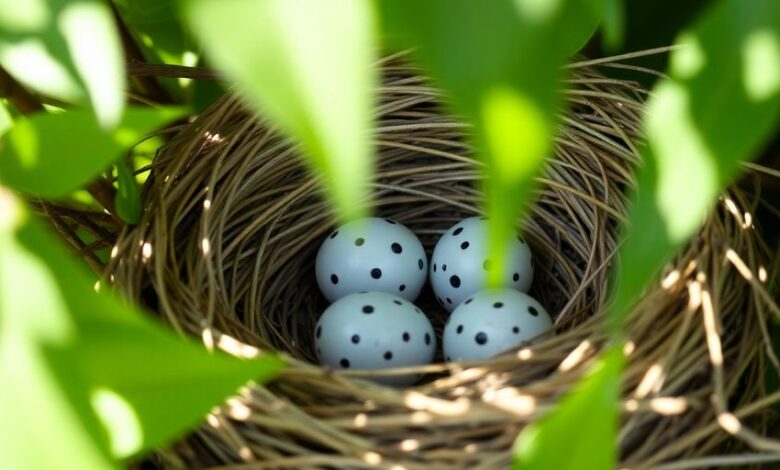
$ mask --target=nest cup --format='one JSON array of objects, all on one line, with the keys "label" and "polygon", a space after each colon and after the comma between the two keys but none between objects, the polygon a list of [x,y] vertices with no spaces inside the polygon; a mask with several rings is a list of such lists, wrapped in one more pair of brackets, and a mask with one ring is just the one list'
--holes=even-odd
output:
[{"label": "nest cup", "polygon": [[[478,363],[433,365],[385,371],[330,371],[315,363],[313,328],[326,305],[314,278],[316,250],[335,225],[314,177],[302,167],[295,148],[265,123],[257,120],[234,95],[227,95],[180,130],[157,154],[142,192],[146,206],[141,223],[116,233],[116,248],[106,270],[122,293],[157,313],[176,331],[203,339],[207,346],[248,357],[260,350],[280,352],[290,367],[266,386],[249,385],[213,412],[195,432],[157,454],[158,463],[170,467],[204,467],[250,463],[256,468],[504,468],[510,465],[513,440],[525,425],[542,417],[582,376],[607,341],[603,326],[609,268],[614,264],[620,226],[626,215],[627,191],[633,188],[644,91],[635,83],[608,79],[596,68],[615,64],[573,64],[566,94],[569,108],[544,175],[523,232],[534,256],[536,277],[530,293],[554,316],[556,334],[538,344]],[[766,314],[766,249],[749,217],[757,201],[736,189],[729,190],[695,239],[648,289],[628,320],[619,445],[621,467],[647,467],[670,462],[696,462],[697,457],[738,451],[744,444],[719,426],[718,416],[735,416],[743,428],[762,433],[766,424],[756,402],[762,398],[765,363],[762,329]],[[459,220],[480,213],[480,164],[472,158],[467,141],[468,127],[442,110],[439,93],[415,70],[396,58],[384,60],[377,112],[377,173],[370,203],[376,215],[397,220],[416,232],[429,254],[441,232]],[[421,383],[405,389],[386,387],[367,379],[375,375],[422,373]],[[446,316],[426,287],[417,303],[429,315],[440,338]],[[708,334],[719,338],[718,353],[707,340]]]}]

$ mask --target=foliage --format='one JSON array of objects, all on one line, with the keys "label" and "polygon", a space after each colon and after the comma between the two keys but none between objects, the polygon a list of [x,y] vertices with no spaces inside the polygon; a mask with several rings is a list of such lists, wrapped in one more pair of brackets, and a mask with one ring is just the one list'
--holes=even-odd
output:
[{"label": "foliage", "polygon": [[368,180],[372,167],[371,133],[373,108],[372,91],[375,85],[374,53],[376,48],[374,11],[371,3],[364,0],[343,0],[338,2],[269,0],[258,2],[247,0],[196,0],[186,4],[185,13],[214,63],[236,80],[240,89],[255,106],[301,144],[310,166],[322,176],[324,186],[339,216],[346,220],[360,216],[364,211]]},{"label": "foliage", "polygon": [[[558,127],[563,66],[599,29],[611,49],[627,34],[620,0],[498,0],[474,6],[473,1],[343,0],[195,0],[187,2],[111,0],[0,0],[0,67],[24,87],[5,85],[9,107],[0,109],[0,127],[4,132],[0,155],[0,373],[12,379],[0,389],[5,425],[0,428],[0,451],[9,467],[47,468],[66,461],[85,468],[111,467],[116,460],[168,442],[246,380],[269,378],[281,365],[270,355],[250,362],[204,352],[200,347],[175,338],[128,305],[106,293],[94,293],[88,276],[6,187],[31,198],[65,199],[114,165],[117,180],[116,215],[129,223],[138,222],[143,207],[134,176],[131,149],[143,136],[190,111],[185,107],[126,107],[125,89],[138,96],[124,69],[121,43],[135,45],[147,60],[176,65],[203,63],[199,48],[262,114],[300,145],[309,167],[321,176],[324,191],[342,220],[364,214],[373,163],[371,138],[378,46],[414,47],[414,57],[448,93],[451,109],[473,124],[476,154],[485,164],[485,208],[490,217],[491,256],[500,261],[503,244],[530,203],[536,177],[551,150]],[[585,379],[561,401],[557,410],[525,430],[517,442],[518,465],[537,468],[614,467],[617,404],[622,358],[619,350],[621,322],[648,282],[702,222],[720,188],[737,176],[738,160],[752,157],[775,127],[780,99],[780,4],[774,0],[722,0],[679,37],[667,77],[654,88],[645,119],[648,141],[641,150],[644,160],[627,231],[616,281],[611,319],[613,341]],[[222,86],[169,79],[161,81],[176,102],[200,109]],[[587,433],[576,432],[583,421],[601,423]],[[497,279],[503,266],[492,263],[491,279]],[[559,442],[570,442],[571,452],[557,452]]]}]

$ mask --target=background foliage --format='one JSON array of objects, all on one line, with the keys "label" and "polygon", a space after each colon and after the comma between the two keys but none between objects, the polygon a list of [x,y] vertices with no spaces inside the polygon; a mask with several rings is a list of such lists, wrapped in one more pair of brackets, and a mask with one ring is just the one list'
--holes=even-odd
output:
[{"label": "background foliage", "polygon": [[[0,452],[12,468],[47,468],[60,461],[88,468],[115,467],[118,461],[172,440],[248,379],[265,380],[281,368],[281,362],[268,354],[248,361],[206,351],[165,331],[134,308],[93,286],[94,281],[22,204],[23,199],[80,200],[133,224],[143,211],[134,169],[143,165],[159,139],[146,139],[152,131],[203,108],[224,90],[219,83],[171,78],[160,81],[132,74],[135,61],[181,66],[213,64],[255,108],[299,144],[310,168],[319,174],[336,215],[344,220],[365,214],[374,155],[371,141],[377,50],[414,47],[414,57],[449,94],[451,110],[472,123],[476,156],[485,162],[485,209],[490,216],[491,259],[500,260],[503,246],[530,203],[534,185],[557,132],[566,62],[579,52],[626,51],[676,42],[667,75],[655,84],[645,118],[648,139],[641,151],[644,159],[616,281],[610,321],[613,342],[580,385],[562,400],[557,410],[522,433],[517,444],[517,466],[547,468],[614,467],[616,458],[617,400],[622,366],[620,324],[646,284],[700,225],[721,187],[738,175],[739,161],[756,156],[776,127],[780,88],[780,3],[774,0],[736,0],[677,2],[598,0],[503,0],[475,5],[467,0],[396,1],[252,0],[135,1],[115,0],[0,0],[0,91],[4,98],[0,121],[0,325],[0,399],[5,425],[0,428]],[[663,70],[663,54],[643,59],[646,65]],[[576,423],[600,422],[593,432],[581,433]],[[572,443],[572,453],[557,452],[557,442]],[[503,266],[495,262],[490,277],[497,280]],[[86,187],[92,196],[80,199],[78,189]]]}]

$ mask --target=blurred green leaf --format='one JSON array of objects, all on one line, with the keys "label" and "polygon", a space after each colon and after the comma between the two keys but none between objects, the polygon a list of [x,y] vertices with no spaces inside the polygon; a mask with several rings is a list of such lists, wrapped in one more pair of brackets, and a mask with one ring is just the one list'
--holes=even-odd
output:
[{"label": "blurred green leaf", "polygon": [[621,252],[621,266],[618,274],[613,312],[614,327],[618,326],[648,281],[683,243],[699,228],[712,207],[719,191],[736,177],[739,160],[752,158],[776,125],[780,103],[780,2],[773,0],[726,0],[712,8],[692,30],[682,34],[679,40],[681,47],[672,53],[668,78],[659,82],[647,106],[646,124],[648,143],[642,150],[645,164],[639,178],[639,184]]},{"label": "blurred green leaf", "polygon": [[474,136],[478,149],[477,154],[487,165],[484,186],[486,210],[490,218],[489,231],[491,267],[489,283],[499,284],[504,269],[502,253],[506,244],[516,231],[516,222],[528,207],[535,187],[534,179],[552,148],[552,139],[557,129],[556,115],[560,110],[561,103],[559,90],[562,84],[562,65],[568,56],[582,46],[593,33],[600,17],[600,0],[561,0],[546,2],[527,0],[500,0],[481,3],[477,9],[471,0],[387,0],[380,2],[383,25],[388,41],[397,47],[414,47],[417,58],[429,69],[438,85],[451,93],[454,110],[475,124]]},{"label": "blurred green leaf", "polygon": [[67,101],[78,102],[88,95],[100,125],[110,129],[120,121],[124,106],[125,73],[123,52],[112,14],[108,6],[99,0],[38,0],[27,2],[0,0],[0,8],[5,12],[12,10],[14,14],[0,21],[0,64],[20,82],[41,93]]},{"label": "blurred green leaf", "polygon": [[4,103],[0,103],[0,137],[4,135],[13,125],[14,118],[8,110]]},{"label": "blurred green leaf", "polygon": [[[161,63],[179,65],[193,66],[198,59],[192,39],[189,34],[184,28],[178,16],[177,3],[171,0],[113,0],[122,19],[128,30],[140,47],[147,61],[154,63]],[[175,79],[158,79],[166,88],[176,96],[181,97],[183,81]]]},{"label": "blurred green leaf", "polygon": [[178,17],[177,5],[175,1],[165,0],[113,0],[127,28],[137,39],[139,44],[154,62],[181,65],[195,65],[186,63],[186,57],[188,52],[192,53],[193,44],[191,39],[185,31]]},{"label": "blurred green leaf", "polygon": [[592,470],[610,470],[616,468],[617,446],[615,438],[618,424],[618,401],[620,390],[620,376],[623,360],[622,347],[611,347],[593,366],[588,375],[567,395],[560,402],[553,412],[525,428],[516,441],[514,468],[518,470],[548,469],[565,470],[587,469]]},{"label": "blurred green leaf", "polygon": [[59,114],[40,114],[18,120],[4,138],[0,150],[0,181],[20,191],[48,198],[63,197],[87,183],[119,157],[121,153],[139,141],[142,136],[170,121],[185,115],[186,108],[130,108],[124,115],[118,127],[111,131],[102,130],[86,110],[74,110]]},{"label": "blurred green leaf", "polygon": [[339,216],[345,220],[363,214],[373,159],[371,139],[375,77],[374,55],[377,49],[373,3],[363,0],[322,1],[318,0],[291,1],[287,0],[196,0],[183,3],[192,31],[198,35],[212,63],[237,82],[239,88],[259,110],[300,143],[310,166],[322,176],[324,186]]},{"label": "blurred green leaf", "polygon": [[266,354],[255,360],[244,361],[220,353],[210,354],[201,346],[175,336],[126,304],[106,293],[95,293],[89,276],[58,242],[27,215],[8,190],[0,188],[0,299],[0,376],[7,378],[0,390],[0,405],[4,406],[0,445],[4,464],[10,468],[60,468],[63,463],[76,468],[103,468],[108,466],[107,448],[115,458],[124,458],[143,450],[165,444],[201,419],[209,409],[250,379],[265,380],[281,369],[281,360]]},{"label": "blurred green leaf", "polygon": [[138,184],[132,171],[125,162],[120,159],[115,166],[117,174],[117,191],[115,203],[117,214],[121,219],[129,224],[136,224],[140,219],[142,208],[142,204]]},{"label": "blurred green leaf", "polygon": [[603,11],[604,11],[603,19],[604,43],[607,50],[614,51],[618,49],[622,43],[625,32],[625,13],[623,5],[623,0],[602,0],[604,3]]}]

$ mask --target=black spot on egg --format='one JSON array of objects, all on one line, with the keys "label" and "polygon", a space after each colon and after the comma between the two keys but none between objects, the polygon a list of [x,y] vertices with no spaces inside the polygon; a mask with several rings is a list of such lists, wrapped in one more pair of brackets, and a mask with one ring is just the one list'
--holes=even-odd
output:
[{"label": "black spot on egg", "polygon": [[517,326],[514,326],[512,329],[513,333],[515,334],[519,334],[520,330],[521,329]]},{"label": "black spot on egg", "polygon": [[519,280],[519,273],[514,273],[512,278],[514,282],[520,281]]},{"label": "black spot on egg", "polygon": [[503,302],[495,302],[493,305],[494,308],[499,309],[503,307],[504,306]]},{"label": "black spot on egg", "polygon": [[370,272],[370,274],[373,279],[377,279],[381,278],[382,274],[382,273],[381,269],[377,268],[373,268]]},{"label": "black spot on egg", "polygon": [[418,268],[421,270],[423,270],[424,266],[424,262],[422,258],[418,259]]},{"label": "black spot on egg", "polygon": [[460,234],[463,230],[463,228],[461,227],[457,227],[453,232],[453,236],[456,236]]},{"label": "black spot on egg", "polygon": [[531,306],[529,307],[528,308],[528,312],[533,316],[538,316],[538,310],[535,308]]},{"label": "black spot on egg", "polygon": [[365,242],[364,238],[360,237],[356,239],[354,243],[357,246],[362,246]]},{"label": "black spot on egg", "polygon": [[457,334],[461,334],[462,333],[464,328],[462,324],[461,324],[456,328],[456,332]]},{"label": "black spot on egg", "polygon": [[316,338],[320,338],[321,336],[322,331],[322,327],[320,326],[318,326],[316,332]]},{"label": "black spot on egg", "polygon": [[398,254],[402,253],[403,249],[401,245],[399,243],[395,243],[395,242],[391,244],[391,251],[392,249],[393,253]]},{"label": "black spot on egg", "polygon": [[365,314],[372,314],[374,311],[375,310],[373,306],[371,305],[364,305],[362,308],[362,312]]},{"label": "black spot on egg", "polygon": [[334,231],[330,236],[330,237],[328,238],[333,239],[337,236],[339,232],[338,231]]},{"label": "black spot on egg", "polygon": [[482,267],[483,267],[483,270],[488,271],[490,267],[490,260],[486,260],[488,259],[484,260]]},{"label": "black spot on egg", "polygon": [[384,219],[387,223],[395,225],[396,224],[398,223],[390,219],[385,218],[387,219]]},{"label": "black spot on egg", "polygon": [[475,336],[475,342],[480,345],[485,345],[488,341],[488,337],[486,333],[482,332],[478,332]]},{"label": "black spot on egg", "polygon": [[401,284],[399,287],[399,291],[403,292],[404,290],[405,292],[406,286],[405,284]]},{"label": "black spot on egg", "polygon": [[394,298],[393,303],[397,305],[402,305],[402,302],[400,300],[395,299]]},{"label": "black spot on egg", "polygon": [[431,337],[429,333],[425,333],[424,340],[426,345],[430,345],[431,341]]},{"label": "black spot on egg", "polygon": [[446,300],[448,304],[452,304],[454,302],[450,299],[452,298],[447,297]]},{"label": "black spot on egg", "polygon": [[442,271],[445,272],[446,272],[447,268],[447,266],[448,265],[444,264],[442,266]]},{"label": "black spot on egg", "polygon": [[436,272],[437,270],[437,264],[434,263],[433,266],[433,272]]},{"label": "black spot on egg", "polygon": [[461,280],[460,279],[457,275],[452,275],[449,280],[452,287],[457,288],[459,288],[461,284]]},{"label": "black spot on egg", "polygon": [[349,368],[350,366],[350,362],[348,359],[344,358],[343,357],[340,361],[340,365],[344,368]]},{"label": "black spot on egg", "polygon": [[470,245],[471,244],[467,241],[464,241],[460,246],[462,250],[463,250],[467,249]]},{"label": "black spot on egg", "polygon": [[351,337],[351,342],[354,344],[358,344],[360,341],[360,336],[356,334]]},{"label": "black spot on egg", "polygon": [[330,279],[332,284],[337,285],[339,281],[339,280],[338,276],[334,273],[335,274],[331,274]]},{"label": "black spot on egg", "polygon": [[402,336],[402,338],[404,342],[408,342],[410,339],[410,334],[408,332],[404,332]]},{"label": "black spot on egg", "polygon": [[393,359],[393,355],[392,351],[386,351],[384,354],[384,359],[388,361]]},{"label": "black spot on egg", "polygon": [[463,303],[467,304],[471,303],[473,300],[473,298],[470,298],[468,299]]}]

